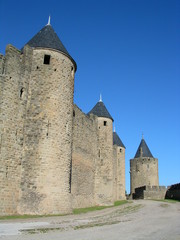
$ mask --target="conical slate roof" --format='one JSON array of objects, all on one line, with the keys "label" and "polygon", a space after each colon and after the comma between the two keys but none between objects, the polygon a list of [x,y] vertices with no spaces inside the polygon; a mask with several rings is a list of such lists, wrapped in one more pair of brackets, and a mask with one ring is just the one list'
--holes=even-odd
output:
[{"label": "conical slate roof", "polygon": [[148,157],[153,158],[153,156],[150,151],[144,139],[142,139],[140,144],[137,150],[136,154],[134,158],[144,157]]},{"label": "conical slate roof", "polygon": [[111,119],[113,121],[114,121],[111,115],[110,114],[102,101],[99,101],[88,114],[93,114],[99,117],[103,117]]},{"label": "conical slate roof", "polygon": [[125,148],[125,147],[121,140],[116,132],[113,132],[113,145],[115,145]]},{"label": "conical slate roof", "polygon": [[24,45],[29,45],[30,47],[37,48],[48,48],[57,50],[61,52],[70,58],[73,62],[75,66],[75,70],[77,67],[75,62],[66,49],[59,38],[51,25],[49,24],[44,27],[29,41]]}]

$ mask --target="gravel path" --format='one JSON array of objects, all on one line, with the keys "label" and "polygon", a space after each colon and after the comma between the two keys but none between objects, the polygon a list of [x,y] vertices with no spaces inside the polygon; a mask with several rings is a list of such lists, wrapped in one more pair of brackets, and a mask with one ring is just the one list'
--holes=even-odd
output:
[{"label": "gravel path", "polygon": [[155,240],[180,240],[180,203],[170,203],[146,200],[138,200],[131,203],[120,206],[89,213],[77,215],[71,215],[60,217],[53,217],[23,220],[0,221],[0,239],[9,240],[65,240],[117,240],[121,239],[126,240],[142,240],[146,239]]}]

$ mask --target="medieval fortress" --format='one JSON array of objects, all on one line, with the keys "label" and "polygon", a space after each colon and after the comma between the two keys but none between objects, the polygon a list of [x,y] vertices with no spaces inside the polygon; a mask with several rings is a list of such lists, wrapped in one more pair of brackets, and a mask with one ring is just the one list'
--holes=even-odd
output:
[{"label": "medieval fortress", "polygon": [[[87,207],[97,205],[112,205],[114,201],[126,198],[125,193],[125,147],[118,135],[112,130],[113,119],[101,99],[88,114],[83,113],[73,102],[74,88],[74,76],[77,68],[76,63],[63,45],[50,24],[43,28],[20,50],[11,45],[7,45],[5,56],[0,55],[0,215],[25,214],[50,214],[71,213],[73,208]],[[131,194],[138,187],[143,185],[158,186],[158,160],[153,157],[143,138],[134,159],[130,160],[131,184]]]}]

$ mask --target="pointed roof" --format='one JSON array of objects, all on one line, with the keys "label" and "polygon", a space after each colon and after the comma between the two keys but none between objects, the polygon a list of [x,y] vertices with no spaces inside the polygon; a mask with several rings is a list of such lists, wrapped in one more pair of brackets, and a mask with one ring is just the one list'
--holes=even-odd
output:
[{"label": "pointed roof", "polygon": [[113,145],[115,145],[125,148],[124,144],[123,143],[116,132],[114,130],[113,135]]},{"label": "pointed roof", "polygon": [[24,45],[29,45],[30,47],[37,48],[48,48],[60,51],[61,52],[67,56],[71,59],[75,66],[75,71],[77,68],[77,66],[75,62],[68,52],[59,38],[53,28],[50,24],[50,22],[48,22],[48,24],[44,27],[29,41]]},{"label": "pointed roof", "polygon": [[103,117],[111,119],[113,121],[114,121],[111,115],[110,114],[102,101],[102,100],[98,102],[88,114],[93,114],[99,117]]},{"label": "pointed roof", "polygon": [[134,158],[145,157],[147,157],[154,158],[149,149],[144,139],[142,137],[142,139],[136,153]]}]

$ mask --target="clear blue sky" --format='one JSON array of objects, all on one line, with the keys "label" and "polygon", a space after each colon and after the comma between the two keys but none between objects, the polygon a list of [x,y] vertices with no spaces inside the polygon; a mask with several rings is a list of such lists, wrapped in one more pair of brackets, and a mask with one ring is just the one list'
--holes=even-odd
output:
[{"label": "clear blue sky", "polygon": [[51,23],[59,37],[77,64],[77,72],[75,78],[75,103],[86,113],[94,106],[99,99],[99,94],[102,93],[104,103],[115,121],[116,131],[126,147],[126,188],[128,192],[130,183],[129,168],[129,159],[133,158],[141,140],[142,133],[154,157],[159,158],[159,179],[161,185],[169,185],[180,182],[180,0],[174,0],[85,0],[68,0],[51,1],[43,0],[20,1],[0,0],[0,52],[4,54],[6,45],[10,43],[20,49],[29,40],[43,27],[47,24],[49,13],[51,17]]}]

